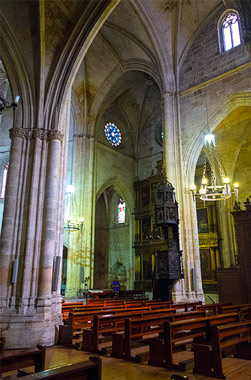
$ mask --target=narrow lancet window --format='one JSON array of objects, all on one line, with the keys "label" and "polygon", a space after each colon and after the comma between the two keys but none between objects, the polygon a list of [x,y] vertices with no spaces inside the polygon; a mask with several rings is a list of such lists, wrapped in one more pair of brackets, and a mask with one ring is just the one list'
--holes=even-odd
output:
[{"label": "narrow lancet window", "polygon": [[125,219],[126,205],[123,199],[124,198],[121,198],[118,203],[118,223],[120,224],[125,223]]},{"label": "narrow lancet window", "polygon": [[236,13],[230,12],[232,13],[229,13],[223,18],[222,23],[222,34],[224,51],[227,51],[241,44],[240,29],[239,17]]}]

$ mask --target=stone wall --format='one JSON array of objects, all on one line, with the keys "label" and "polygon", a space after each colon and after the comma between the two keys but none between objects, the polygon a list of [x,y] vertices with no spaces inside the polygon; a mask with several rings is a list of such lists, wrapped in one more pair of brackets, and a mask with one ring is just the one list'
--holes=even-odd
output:
[{"label": "stone wall", "polygon": [[130,211],[128,207],[126,207],[126,221],[122,224],[118,224],[118,202],[121,196],[117,193],[115,193],[112,198],[110,205],[110,220],[109,233],[110,231],[109,240],[109,263],[108,282],[110,285],[116,275],[119,278],[120,284],[124,286],[126,289],[130,289],[131,284],[133,283],[134,277],[132,278],[134,272],[134,268],[132,268],[132,264],[133,258],[129,253],[131,253],[132,249],[130,245],[131,244],[130,233],[130,222],[131,218]]},{"label": "stone wall", "polygon": [[[134,261],[134,251],[133,247],[134,235],[134,222],[132,215],[134,204],[134,189],[133,185],[135,181],[135,160],[123,154],[111,147],[98,143],[97,147],[96,164],[96,187],[98,192],[106,190],[109,186],[113,186],[115,193],[109,203],[109,232],[109,252],[108,287],[113,279],[115,272],[119,269],[118,275],[123,272],[123,284],[127,289],[132,287],[134,279],[134,271],[132,265]],[[125,200],[127,209],[126,223],[122,226],[117,224],[116,220],[117,200],[121,197]]]},{"label": "stone wall", "polygon": [[242,44],[225,52],[221,52],[219,45],[217,24],[221,13],[219,13],[212,19],[211,19],[199,33],[191,46],[183,62],[180,73],[180,91],[183,91],[208,80],[216,77],[250,61],[250,57],[245,45]]}]

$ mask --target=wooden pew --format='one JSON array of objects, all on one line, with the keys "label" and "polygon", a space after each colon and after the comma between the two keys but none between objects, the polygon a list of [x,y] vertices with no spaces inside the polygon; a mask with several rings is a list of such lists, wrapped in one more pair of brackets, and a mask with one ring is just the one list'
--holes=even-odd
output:
[{"label": "wooden pew", "polygon": [[153,309],[168,308],[171,308],[172,305],[172,301],[146,301],[145,304],[145,306],[150,306],[152,310]]},{"label": "wooden pew", "polygon": [[145,297],[145,291],[139,290],[120,290],[119,296],[122,297],[130,298],[135,299],[144,299]]},{"label": "wooden pew", "polygon": [[219,308],[225,306],[232,306],[232,304],[230,303],[215,303],[213,304],[197,305],[196,309],[199,310],[204,310],[209,314],[213,315],[222,314]]},{"label": "wooden pew", "polygon": [[202,305],[202,302],[200,301],[196,301],[198,302],[182,303],[172,303],[171,306],[172,308],[176,308],[177,310],[181,309],[179,310],[190,311],[188,310],[192,311],[195,311],[197,306]]},{"label": "wooden pew", "polygon": [[190,318],[201,317],[205,316],[205,311],[196,311],[180,313],[168,313],[168,311],[173,309],[167,309],[167,313],[158,314],[154,315],[145,315],[141,318],[129,318],[125,319],[125,324],[124,333],[114,333],[112,336],[112,356],[125,359],[137,361],[141,361],[141,357],[148,355],[149,351],[149,347],[140,355],[136,354],[134,357],[132,354],[132,349],[135,341],[144,341],[145,344],[148,344],[148,338],[153,336],[153,334],[157,334],[161,336],[163,332],[163,324],[168,321],[173,321],[177,320],[182,321]]},{"label": "wooden pew", "polygon": [[[103,353],[106,353],[107,347],[103,347],[99,344],[99,340],[102,335],[107,337],[108,336],[112,337],[112,333],[120,331],[124,331],[124,324],[126,318],[142,318],[146,317],[151,318],[151,317],[160,316],[167,317],[174,314],[177,311],[174,309],[162,309],[158,310],[137,310],[113,316],[94,316],[93,327],[92,329],[83,329],[83,338],[82,349],[88,351]],[[108,346],[112,346],[109,343]]]},{"label": "wooden pew", "polygon": [[104,310],[110,309],[108,310],[123,308],[127,309],[130,308],[135,308],[144,306],[144,303],[140,301],[141,302],[129,302],[125,303],[123,302],[115,304],[104,304],[92,306],[93,305],[78,305],[74,307],[68,308],[62,308],[63,320],[64,322],[68,319],[70,311],[86,312],[89,311],[99,311]]},{"label": "wooden pew", "polygon": [[135,302],[145,302],[150,300],[147,298],[143,299],[143,298],[138,299],[124,298],[120,297],[122,298],[115,298],[117,299],[112,298],[98,299],[91,300],[87,299],[86,302],[86,304],[94,304],[105,303],[103,304],[112,303],[118,303]]},{"label": "wooden pew", "polygon": [[234,346],[236,347],[237,353],[236,357],[239,358],[251,360],[251,321],[243,321],[235,323],[219,326],[212,326],[210,330],[211,341],[210,344],[193,344],[195,365],[194,368],[194,372],[209,376],[225,379],[222,362],[222,353],[226,348]]},{"label": "wooden pew", "polygon": [[41,372],[27,376],[22,377],[23,380],[38,380],[42,379],[55,380],[67,380],[71,379],[80,380],[80,379],[85,380],[101,380],[101,373],[102,363],[100,358],[96,357],[89,357],[89,360],[82,362],[61,367],[55,369],[51,369]]},{"label": "wooden pew", "polygon": [[240,313],[240,317],[242,321],[243,320],[250,318],[248,317],[251,309],[251,304],[249,303],[250,304],[245,304],[226,306],[219,306],[219,313],[223,314],[226,313],[231,313],[235,312]]},{"label": "wooden pew", "polygon": [[228,313],[230,314],[213,315],[200,318],[196,318],[188,320],[169,322],[164,323],[163,339],[152,339],[150,342],[150,357],[149,364],[179,370],[185,370],[185,363],[175,364],[173,355],[176,348],[184,344],[185,341],[191,343],[192,341],[203,342],[203,341],[210,342],[210,327],[213,325],[220,325],[239,321],[240,317],[238,313]]},{"label": "wooden pew", "polygon": [[132,309],[144,307],[147,307],[152,310],[154,309],[169,308],[170,306],[170,302],[143,302],[136,301],[132,302],[124,302],[121,304],[115,304],[113,305],[104,303],[104,307],[103,305],[99,306],[91,306],[90,304],[82,306],[80,305],[76,307],[71,308],[69,311],[63,313],[63,320],[65,324],[68,324],[67,321],[68,320],[70,311],[73,312],[102,311],[109,309],[109,310],[123,308],[128,309]]},{"label": "wooden pew", "polygon": [[44,370],[45,366],[45,358],[46,350],[45,346],[38,345],[37,348],[28,349],[14,350],[6,351],[0,355],[0,376],[3,373],[28,367],[33,365],[35,368],[35,372],[39,372]]},{"label": "wooden pew", "polygon": [[65,346],[72,346],[73,341],[74,337],[78,338],[82,333],[82,329],[92,327],[93,320],[95,315],[105,315],[109,314],[114,315],[121,313],[126,313],[129,311],[150,310],[150,307],[145,307],[133,308],[129,308],[131,309],[115,307],[117,308],[107,309],[104,308],[100,309],[95,309],[82,312],[76,309],[69,313],[69,317],[67,323],[59,326],[59,333],[58,344]]}]

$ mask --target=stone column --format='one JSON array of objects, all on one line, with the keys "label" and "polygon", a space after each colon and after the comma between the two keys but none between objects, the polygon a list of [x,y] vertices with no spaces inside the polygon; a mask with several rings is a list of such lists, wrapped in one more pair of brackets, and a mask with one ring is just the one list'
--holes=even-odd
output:
[{"label": "stone column", "polygon": [[[62,134],[57,131],[48,131],[40,129],[33,129],[15,128],[9,131],[12,139],[9,169],[6,192],[6,201],[3,222],[1,242],[1,268],[3,272],[1,276],[1,297],[2,314],[0,322],[0,326],[7,343],[7,348],[18,348],[33,347],[39,344],[51,345],[55,343],[55,325],[61,322],[60,308],[52,307],[52,298],[58,297],[51,290],[53,261],[58,252],[59,248],[56,242],[62,226],[60,221],[61,213],[59,189],[63,178],[62,171]],[[17,275],[16,281],[12,283],[11,279],[12,271],[12,262],[18,258]]]},{"label": "stone column", "polygon": [[12,289],[11,280],[13,260],[17,258],[15,254],[16,250],[19,225],[19,219],[21,211],[21,190],[23,182],[23,178],[22,176],[25,157],[25,148],[26,144],[25,135],[26,131],[20,128],[10,129],[10,138],[12,139],[10,152],[10,156],[5,199],[1,236],[0,257],[0,307],[6,308],[8,304]]},{"label": "stone column", "polygon": [[[199,247],[197,228],[196,207],[191,193],[186,190],[190,188],[189,175],[184,170],[184,163],[182,159],[181,142],[181,136],[178,117],[179,113],[178,104],[178,100],[176,94],[167,91],[163,96],[164,128],[164,161],[166,165],[167,179],[174,186],[177,200],[179,205],[180,225],[180,244],[182,252],[184,275],[184,279],[176,282],[173,289],[173,299],[176,301],[200,300],[204,300],[202,286],[200,262]],[[195,289],[193,289],[193,285],[192,270],[194,270],[195,276]]]},{"label": "stone column", "polygon": [[224,268],[228,268],[235,265],[235,253],[238,254],[235,248],[234,235],[233,221],[230,207],[230,202],[226,201],[227,202],[219,202],[218,209],[220,231],[221,237],[220,244],[222,259],[222,264]]},{"label": "stone column", "polygon": [[60,216],[59,204],[58,204],[60,189],[60,180],[62,180],[61,169],[62,147],[62,142],[63,136],[61,132],[51,130],[53,131],[48,131],[48,138],[49,142],[48,146],[47,175],[45,186],[45,198],[44,203],[43,226],[39,273],[38,296],[38,306],[42,306],[49,305],[52,297],[52,282],[53,262],[56,250],[56,240],[58,219]]},{"label": "stone column", "polygon": [[163,138],[164,146],[164,161],[166,169],[167,180],[172,183],[173,186],[176,190],[177,195],[177,184],[179,183],[180,167],[179,165],[180,161],[180,151],[179,144],[180,146],[179,135],[179,129],[177,121],[177,102],[176,95],[171,92],[164,92],[163,95],[163,128],[164,140]]},{"label": "stone column", "polygon": [[81,282],[80,275],[81,267],[84,267],[84,277],[91,277],[88,283],[88,287],[90,287],[93,268],[92,268],[94,236],[93,225],[93,199],[94,195],[93,190],[93,168],[94,146],[94,138],[87,135],[74,135],[74,142],[73,175],[73,184],[75,188],[74,201],[75,205],[71,211],[73,220],[78,224],[81,217],[85,220],[81,228],[76,232],[69,232],[69,240],[67,268],[66,298],[76,297],[78,289],[83,288],[84,284]]}]

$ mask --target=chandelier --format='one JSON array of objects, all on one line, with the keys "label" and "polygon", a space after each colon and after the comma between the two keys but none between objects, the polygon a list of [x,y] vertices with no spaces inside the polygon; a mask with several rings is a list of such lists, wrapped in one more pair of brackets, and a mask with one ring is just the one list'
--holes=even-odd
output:
[{"label": "chandelier", "polygon": [[[231,197],[234,192],[238,202],[238,194],[239,184],[234,182],[233,187],[233,192],[231,189],[230,182],[229,178],[225,176],[224,170],[216,147],[215,138],[214,134],[209,134],[205,136],[204,150],[205,156],[202,178],[200,188],[198,192],[195,184],[191,189],[194,197],[197,196],[204,201],[212,201],[225,200]],[[211,173],[211,182],[209,183],[207,176],[207,159],[209,164]],[[221,179],[221,184],[217,184],[217,173]]]}]

